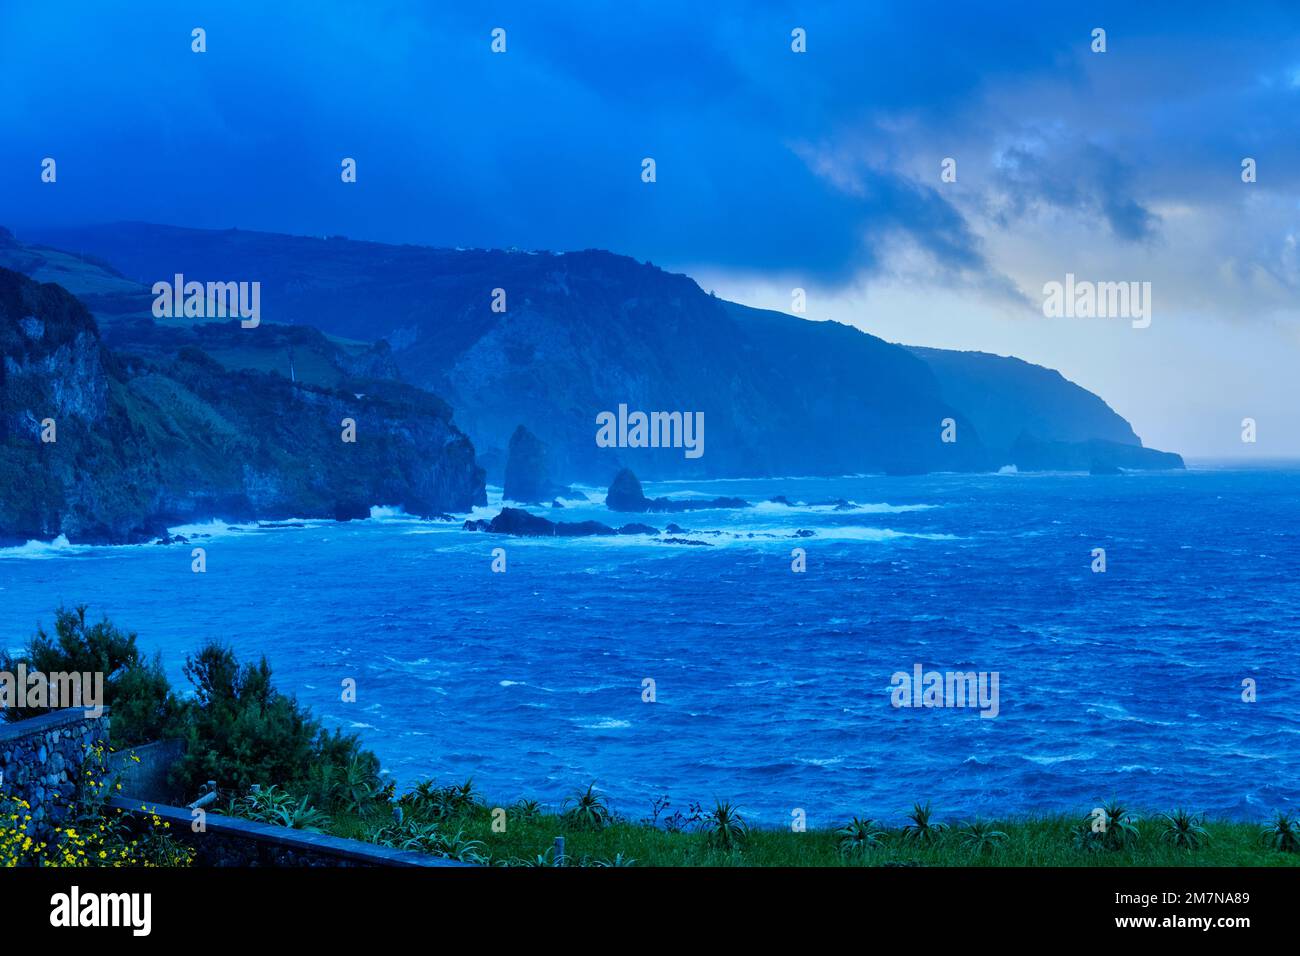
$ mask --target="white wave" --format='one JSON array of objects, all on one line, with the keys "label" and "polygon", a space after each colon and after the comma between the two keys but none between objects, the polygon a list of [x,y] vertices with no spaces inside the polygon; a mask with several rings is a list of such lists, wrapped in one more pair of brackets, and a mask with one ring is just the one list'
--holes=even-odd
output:
[{"label": "white wave", "polygon": [[169,534],[183,536],[190,540],[197,537],[216,538],[243,535],[253,532],[267,532],[285,530],[299,530],[326,526],[336,523],[328,519],[312,518],[284,518],[245,522],[234,522],[218,519],[212,519],[208,521],[175,526],[167,529]]},{"label": "white wave", "polygon": [[942,533],[901,532],[893,529],[859,526],[843,526],[816,530],[815,539],[832,540],[839,539],[846,540],[883,541],[899,539],[911,539],[937,541],[949,541],[962,540],[960,536]]},{"label": "white wave", "polygon": [[379,505],[370,507],[370,520],[383,522],[388,521],[397,521],[408,522],[422,520],[416,516],[409,515],[401,506],[391,506]]},{"label": "white wave", "polygon": [[824,767],[833,766],[844,761],[844,756],[838,756],[827,758],[795,758],[797,762],[812,766]]},{"label": "white wave", "polygon": [[537,685],[522,681],[502,680],[498,682],[499,686],[503,687],[520,686],[527,687],[547,693],[554,693],[553,689],[545,687],[541,685]]},{"label": "white wave", "polygon": [[[558,501],[568,509],[579,509],[592,506],[596,503],[589,496],[587,499],[558,496],[554,499]],[[604,494],[599,494],[599,501],[604,502]]]},{"label": "white wave", "polygon": [[597,719],[595,723],[579,723],[580,729],[595,730],[625,729],[631,726],[629,721],[618,719],[605,717]]},{"label": "white wave", "polygon": [[793,546],[810,540],[879,542],[906,539],[937,541],[952,541],[963,540],[960,536],[943,533],[910,532],[876,527],[850,525],[800,529],[813,531],[812,535],[795,536],[793,526],[727,527],[718,528],[704,527],[670,531],[661,526],[659,534],[623,534],[570,537],[562,536],[490,536],[520,546],[576,548],[581,547],[610,549],[645,548],[699,548],[699,542],[720,548],[762,545]]},{"label": "white wave", "polygon": [[485,519],[489,520],[497,516],[501,510],[501,506],[499,502],[495,504],[490,501],[485,505],[477,505],[472,508],[468,515],[468,519],[473,520]]},{"label": "white wave", "polygon": [[940,505],[924,504],[893,505],[886,503],[852,503],[847,507],[841,508],[833,504],[819,504],[811,505],[804,502],[793,502],[789,505],[770,501],[756,503],[745,511],[765,515],[800,514],[822,515],[827,514],[895,514],[925,511],[941,507]]},{"label": "white wave", "polygon": [[60,535],[51,541],[28,540],[25,544],[0,549],[0,557],[7,558],[22,558],[37,559],[57,557],[62,557],[88,550],[92,546],[71,544],[65,535]]},{"label": "white wave", "polygon": [[401,660],[390,655],[384,654],[384,659],[395,665],[406,668],[423,666],[432,662],[429,657],[422,657],[412,660]]},{"label": "white wave", "polygon": [[842,479],[858,479],[883,477],[883,473],[866,472],[833,476],[805,475],[775,476],[758,478],[752,477],[665,479],[644,483],[648,485],[713,484],[723,483],[740,484],[806,481],[811,482],[826,482]]}]

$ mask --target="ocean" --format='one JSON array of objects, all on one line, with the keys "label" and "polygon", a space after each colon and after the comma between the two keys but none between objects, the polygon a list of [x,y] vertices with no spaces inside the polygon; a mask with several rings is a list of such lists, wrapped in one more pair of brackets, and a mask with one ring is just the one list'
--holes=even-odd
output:
[{"label": "ocean", "polygon": [[[207,638],[221,638],[246,659],[267,655],[277,687],[309,705],[326,723],[358,732],[402,787],[430,775],[447,784],[470,778],[493,805],[528,797],[553,806],[594,781],[616,810],[641,818],[665,794],[675,807],[731,799],[752,822],[780,827],[803,809],[810,827],[838,825],[854,814],[897,822],[914,801],[931,801],[941,819],[1039,812],[1085,813],[1113,796],[1142,811],[1184,808],[1239,819],[1259,819],[1300,802],[1300,465],[1243,470],[1220,467],[1115,476],[999,474],[648,483],[649,496],[745,497],[753,509],[642,516],[611,516],[600,500],[537,511],[554,520],[678,524],[690,530],[671,545],[647,537],[523,539],[475,533],[377,508],[368,522],[303,521],[272,529],[214,523],[180,530],[207,550],[207,573],[191,572],[190,546],[77,547],[61,542],[0,550],[0,641],[17,650],[62,605],[84,604],[136,634],[144,651],[160,651],[173,684],[184,688],[183,658]],[[977,707],[894,707],[891,679],[918,666],[926,670],[998,673],[998,716],[982,717]],[[505,548],[506,572],[492,572],[494,548]],[[342,685],[356,680],[357,702],[343,703]],[[1095,548],[1105,548],[1106,571],[1093,572]],[[475,518],[497,513],[498,491]],[[1243,701],[1245,681],[1253,681],[1257,700]],[[801,547],[807,570],[791,570]]]}]

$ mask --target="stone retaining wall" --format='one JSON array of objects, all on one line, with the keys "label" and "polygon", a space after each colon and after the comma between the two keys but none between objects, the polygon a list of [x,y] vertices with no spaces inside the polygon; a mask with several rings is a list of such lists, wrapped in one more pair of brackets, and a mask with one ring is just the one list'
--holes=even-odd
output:
[{"label": "stone retaining wall", "polygon": [[127,748],[110,755],[109,762],[113,779],[121,783],[123,792],[141,798],[173,804],[186,803],[196,795],[182,793],[180,789],[168,783],[168,774],[171,768],[185,754],[185,741],[180,739],[170,739]]},{"label": "stone retaining wall", "polygon": [[[359,841],[264,824],[214,813],[204,814],[202,831],[194,832],[194,811],[133,796],[111,796],[106,802],[141,827],[155,815],[170,824],[167,834],[194,847],[196,866],[369,867],[382,866],[437,867],[469,865],[428,854],[395,850]],[[72,708],[14,723],[0,723],[0,794],[27,802],[23,830],[35,839],[54,843],[52,828],[65,823],[68,807],[89,770],[96,781],[115,777],[110,764],[108,711],[89,719],[82,708]],[[165,779],[166,767],[176,754],[176,742],[136,749],[144,753],[138,775],[122,777],[141,781]]]},{"label": "stone retaining wall", "polygon": [[0,793],[26,802],[31,807],[24,812],[32,817],[23,828],[33,838],[47,840],[53,829],[65,821],[79,781],[85,780],[85,772],[92,767],[104,768],[106,762],[109,731],[108,709],[95,717],[87,717],[84,708],[69,708],[15,723],[0,723]]},{"label": "stone retaining wall", "polygon": [[195,866],[339,867],[438,867],[471,865],[430,854],[396,850],[359,841],[255,822],[215,813],[207,813],[202,818],[202,832],[194,832],[195,814],[191,809],[153,803],[129,797],[114,797],[107,804],[143,821],[155,815],[171,825],[166,832],[173,838],[183,841],[195,849]]}]

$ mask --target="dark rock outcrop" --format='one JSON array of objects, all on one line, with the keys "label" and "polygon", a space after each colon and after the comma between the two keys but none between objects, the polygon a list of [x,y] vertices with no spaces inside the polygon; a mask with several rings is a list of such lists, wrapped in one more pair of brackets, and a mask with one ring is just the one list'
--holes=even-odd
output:
[{"label": "dark rock outcrop", "polygon": [[606,498],[606,507],[613,511],[639,513],[647,511],[649,499],[645,496],[640,482],[629,469],[622,469],[614,478],[609,487]]},{"label": "dark rock outcrop", "polygon": [[621,535],[633,535],[640,534],[655,535],[659,534],[658,529],[644,524],[636,523],[629,523],[619,528],[617,533]]},{"label": "dark rock outcrop", "polygon": [[522,424],[515,429],[510,440],[504,480],[503,495],[505,499],[523,503],[539,503],[568,493],[569,489],[551,481],[546,445]]},{"label": "dark rock outcrop", "polygon": [[466,530],[509,535],[535,537],[576,537],[642,534],[659,534],[658,529],[644,525],[630,524],[617,529],[593,520],[578,522],[555,522],[520,509],[506,507],[492,519],[467,520],[462,527]]},{"label": "dark rock outcrop", "polygon": [[645,496],[639,481],[630,469],[623,469],[616,475],[609,488],[606,499],[606,506],[612,511],[636,513],[677,513],[695,510],[720,509],[735,509],[749,507],[749,503],[743,499],[726,497],[705,500],[689,499],[678,500],[663,498],[652,499]]}]

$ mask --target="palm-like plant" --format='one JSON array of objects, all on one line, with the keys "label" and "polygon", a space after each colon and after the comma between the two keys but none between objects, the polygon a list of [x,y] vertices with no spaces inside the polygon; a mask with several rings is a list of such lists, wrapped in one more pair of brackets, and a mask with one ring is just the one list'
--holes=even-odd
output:
[{"label": "palm-like plant", "polygon": [[[600,830],[612,823],[612,814],[601,796],[595,793],[593,782],[584,793],[578,794],[564,803],[567,808],[562,816],[566,823],[577,829]],[[573,807],[567,807],[570,802]]]},{"label": "palm-like plant", "polygon": [[502,864],[506,866],[548,868],[559,866],[553,854],[553,849],[549,848],[544,852],[529,858],[511,858]]},{"label": "palm-like plant", "polygon": [[252,791],[230,803],[229,810],[230,814],[265,823],[313,832],[319,832],[330,823],[329,815],[309,805],[309,798],[305,796],[298,800],[291,794],[274,785]]},{"label": "palm-like plant", "polygon": [[1005,832],[997,829],[990,823],[976,820],[969,823],[959,831],[959,838],[962,846],[968,849],[975,855],[980,855],[997,851],[1008,838]]},{"label": "palm-like plant", "polygon": [[840,853],[846,856],[859,854],[880,848],[884,845],[885,832],[873,818],[863,819],[854,817],[851,822],[834,831],[839,838],[838,848]]},{"label": "palm-like plant", "polygon": [[434,852],[461,862],[480,863],[485,859],[484,848],[482,841],[466,839],[462,830],[451,836],[439,835],[435,840]]},{"label": "palm-like plant", "polygon": [[429,779],[418,783],[399,800],[399,804],[409,808],[414,814],[436,820],[443,820],[449,817],[463,814],[478,807],[479,794],[474,790],[472,778],[461,785],[438,786],[433,779]]},{"label": "palm-like plant", "polygon": [[519,822],[526,822],[539,819],[542,815],[542,807],[537,801],[521,799],[510,807],[510,815]]},{"label": "palm-like plant", "polygon": [[711,847],[729,851],[743,849],[748,837],[748,825],[733,804],[717,800],[715,804],[715,808],[706,815],[703,821],[703,828],[707,835],[708,842]]},{"label": "palm-like plant", "polygon": [[1274,820],[1262,828],[1261,835],[1261,841],[1264,845],[1283,852],[1295,853],[1300,852],[1300,824],[1294,816],[1278,811]]},{"label": "palm-like plant", "polygon": [[400,850],[420,852],[435,852],[438,846],[439,836],[436,824],[426,824],[410,820],[404,822],[398,821],[375,832],[371,840],[381,845]]},{"label": "palm-like plant", "polygon": [[1118,851],[1135,845],[1139,838],[1136,816],[1132,814],[1117,800],[1113,800],[1092,812],[1074,832],[1074,841],[1076,848],[1092,852],[1104,850]]},{"label": "palm-like plant", "polygon": [[447,799],[448,807],[451,812],[462,812],[472,809],[478,804],[479,794],[474,788],[472,778],[468,778],[461,786],[449,788]]},{"label": "palm-like plant", "polygon": [[308,797],[304,796],[295,804],[290,804],[280,808],[278,816],[280,824],[287,827],[313,832],[322,832],[331,822],[329,815],[323,811],[309,805]]},{"label": "palm-like plant", "polygon": [[354,756],[345,768],[339,789],[338,798],[346,810],[359,813],[373,804],[383,791],[371,762],[362,760],[359,756]]},{"label": "palm-like plant", "polygon": [[1121,849],[1136,843],[1140,837],[1137,826],[1138,818],[1132,814],[1117,800],[1113,800],[1103,806],[1107,821],[1105,835],[1110,849]]},{"label": "palm-like plant", "polygon": [[925,845],[933,845],[938,843],[948,829],[948,824],[931,821],[932,812],[930,801],[923,806],[919,802],[914,804],[913,811],[907,816],[912,822],[903,827],[902,834],[904,842]]},{"label": "palm-like plant", "polygon": [[1202,825],[1202,817],[1180,808],[1169,814],[1162,814],[1164,825],[1161,834],[1161,840],[1174,846],[1194,850],[1198,849],[1210,841],[1209,831]]}]

